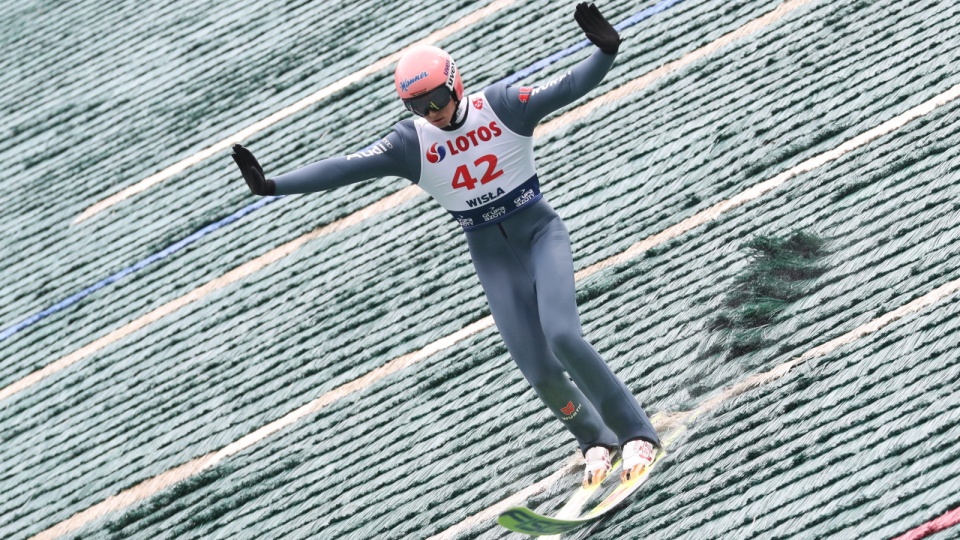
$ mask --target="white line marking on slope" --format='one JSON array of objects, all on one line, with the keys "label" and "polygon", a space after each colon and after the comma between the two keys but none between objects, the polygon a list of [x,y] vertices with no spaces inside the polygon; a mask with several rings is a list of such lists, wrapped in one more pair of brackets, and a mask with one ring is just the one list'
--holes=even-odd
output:
[{"label": "white line marking on slope", "polygon": [[540,125],[535,129],[535,136],[544,135],[587,116],[601,106],[615,102],[641,91],[654,82],[695,62],[724,47],[749,36],[771,25],[796,9],[812,2],[814,0],[788,0],[773,10],[720,37],[716,40],[693,51],[674,61],[668,63],[641,76],[570,111],[561,123],[559,117]]},{"label": "white line marking on slope", "polygon": [[339,80],[212,145],[90,206],[73,220],[73,225],[82,222],[114,205],[172,177],[232,147],[233,144],[240,143],[261,131],[317,103],[343,89],[362,80],[366,77],[381,71],[397,61],[403,53],[410,48],[418,45],[435,43],[515,3],[518,0],[496,0],[487,6],[430,35]]},{"label": "white line marking on slope", "polygon": [[52,539],[75,531],[88,523],[113,512],[121,510],[147,498],[158,492],[214,466],[223,460],[252,446],[273,434],[295,423],[307,415],[312,414],[340,399],[369,386],[378,380],[419,362],[435,353],[452,346],[460,341],[493,325],[492,318],[488,316],[455,333],[440,339],[419,350],[397,358],[357,379],[343,385],[304,405],[282,417],[252,432],[217,451],[206,454],[140,483],[109,498],[32,537],[32,540]]},{"label": "white line marking on slope", "polygon": [[783,377],[792,369],[814,358],[828,355],[840,347],[851,343],[861,338],[874,333],[898,320],[932,306],[949,296],[960,291],[960,280],[956,280],[944,284],[920,297],[853,330],[807,351],[801,355],[770,370],[750,377],[707,400],[691,413],[694,417],[714,409],[721,403],[730,398],[741,394],[753,388],[761,386]]},{"label": "white line marking on slope", "polygon": [[0,390],[0,400],[5,399],[34,385],[46,378],[62,370],[172,313],[256,272],[292,253],[308,241],[342,230],[395,207],[411,199],[422,192],[412,185],[399,191],[331,224],[326,225],[278,247],[240,266],[176,299],[171,301],[103,336],[83,347],[49,364]]},{"label": "white line marking on slope", "polygon": [[[487,508],[474,516],[475,520],[471,525],[484,523],[496,519],[503,510],[511,507],[520,505],[531,497],[541,494],[564,477],[575,472],[580,463],[579,457],[575,456],[570,459],[558,470],[546,478]],[[449,529],[428,538],[427,540],[442,540],[453,538],[453,534],[461,533],[464,529],[459,529],[454,533],[448,533]]]},{"label": "white line marking on slope", "polygon": [[735,196],[719,203],[635,244],[620,254],[583,269],[579,273],[593,273],[600,269],[619,264],[631,259],[653,247],[713,220],[725,213],[757,198],[799,175],[816,169],[880,137],[890,133],[910,122],[930,113],[937,108],[960,97],[960,83],[946,91],[882,124],[843,143],[836,148],[808,159],[770,179],[755,185]]}]

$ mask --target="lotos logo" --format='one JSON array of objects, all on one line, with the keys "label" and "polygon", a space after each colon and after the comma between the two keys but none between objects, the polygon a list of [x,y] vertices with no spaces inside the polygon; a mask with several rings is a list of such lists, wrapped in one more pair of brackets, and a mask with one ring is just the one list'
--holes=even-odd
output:
[{"label": "lotos logo", "polygon": [[523,103],[527,103],[532,92],[534,88],[530,87],[521,87],[519,90],[519,101]]},{"label": "lotos logo", "polygon": [[478,98],[474,99],[472,103],[477,110],[481,110],[483,106],[483,99],[478,97]]},{"label": "lotos logo", "polygon": [[411,78],[402,80],[400,81],[400,85],[403,91],[408,91],[411,85],[412,85],[418,81],[428,77],[428,72],[422,71],[421,73]]},{"label": "lotos logo", "polygon": [[[449,150],[451,155],[456,155],[461,152],[469,150],[473,146],[477,146],[482,142],[486,142],[496,137],[502,136],[502,131],[495,120],[488,124],[480,127],[456,138],[445,141],[446,149]],[[429,150],[427,156],[431,163],[439,162],[443,158],[443,154],[434,162],[430,157]],[[444,147],[433,145],[430,150],[439,152]]]},{"label": "lotos logo", "polygon": [[446,149],[438,143],[435,143],[427,150],[426,157],[429,163],[438,163],[444,159],[446,155]]}]

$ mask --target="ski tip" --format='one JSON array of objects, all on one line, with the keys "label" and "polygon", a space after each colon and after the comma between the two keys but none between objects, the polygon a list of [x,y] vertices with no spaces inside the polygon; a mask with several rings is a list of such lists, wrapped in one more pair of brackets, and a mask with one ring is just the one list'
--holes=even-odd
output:
[{"label": "ski tip", "polygon": [[580,519],[559,519],[541,515],[525,507],[513,507],[504,511],[497,519],[497,523],[508,530],[532,536],[549,536],[566,533],[579,527],[587,521]]}]

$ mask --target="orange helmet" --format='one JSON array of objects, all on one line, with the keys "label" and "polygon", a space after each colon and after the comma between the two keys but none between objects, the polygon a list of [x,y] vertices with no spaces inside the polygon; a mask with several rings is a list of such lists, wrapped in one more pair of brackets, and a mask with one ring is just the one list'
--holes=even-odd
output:
[{"label": "orange helmet", "polygon": [[408,109],[417,114],[425,115],[427,110],[438,110],[447,104],[451,96],[458,102],[464,97],[463,83],[455,63],[449,54],[436,46],[416,46],[402,55],[395,70],[395,83],[398,94]]}]

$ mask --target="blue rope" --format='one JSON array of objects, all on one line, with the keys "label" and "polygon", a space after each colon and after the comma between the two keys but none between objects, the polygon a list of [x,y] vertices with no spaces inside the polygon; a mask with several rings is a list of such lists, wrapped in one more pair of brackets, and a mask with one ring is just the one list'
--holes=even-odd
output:
[{"label": "blue rope", "polygon": [[[591,44],[590,40],[586,39],[536,62],[530,66],[499,81],[511,85],[585,48]],[[681,2],[683,0],[662,0],[656,4],[637,13],[613,26],[617,31],[622,31],[668,9]]]},{"label": "blue rope", "polygon": [[22,330],[57,312],[72,306],[91,294],[122,279],[127,276],[155,262],[163,259],[179,251],[207,235],[217,230],[233,223],[264,206],[282,197],[264,197],[256,202],[215,223],[210,224],[160,251],[155,253],[131,266],[119,271],[51,306],[7,328],[0,332],[0,341],[4,340]]}]

